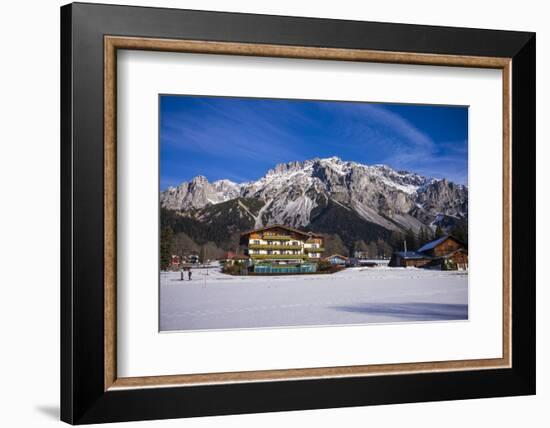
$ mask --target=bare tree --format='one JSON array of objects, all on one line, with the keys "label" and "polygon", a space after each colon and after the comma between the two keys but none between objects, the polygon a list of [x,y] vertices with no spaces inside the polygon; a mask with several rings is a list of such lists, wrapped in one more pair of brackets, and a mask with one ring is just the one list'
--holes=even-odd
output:
[{"label": "bare tree", "polygon": [[368,256],[371,258],[377,258],[378,256],[378,248],[376,242],[372,241],[368,243]]},{"label": "bare tree", "polygon": [[197,253],[199,249],[199,245],[196,244],[187,234],[183,233],[177,233],[174,238],[174,253],[180,256],[180,257],[185,256],[191,254]]},{"label": "bare tree", "polygon": [[347,248],[342,240],[339,235],[336,234],[324,235],[324,245],[325,251],[324,253],[326,256],[334,254],[339,254],[344,256],[348,256],[349,252]]},{"label": "bare tree", "polygon": [[222,258],[224,254],[224,250],[216,245],[214,242],[208,241],[203,247],[205,250],[205,258],[210,260]]}]

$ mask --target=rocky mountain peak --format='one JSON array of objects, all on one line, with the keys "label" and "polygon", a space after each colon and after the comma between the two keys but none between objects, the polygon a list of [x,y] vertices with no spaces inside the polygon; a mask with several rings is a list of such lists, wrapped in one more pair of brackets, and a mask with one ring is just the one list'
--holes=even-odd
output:
[{"label": "rocky mountain peak", "polygon": [[371,166],[345,161],[337,157],[329,157],[283,163],[278,164],[257,181],[238,184],[228,180],[220,180],[210,183],[206,177],[198,176],[176,188],[172,187],[161,193],[161,205],[165,208],[176,210],[200,209],[240,197],[257,201],[258,213],[254,215],[255,227],[277,223],[298,227],[307,227],[331,204],[336,204],[367,222],[376,224],[388,230],[410,229],[417,230],[423,227],[433,227],[438,218],[467,218],[468,202],[468,190],[466,186],[454,184],[445,179],[439,180],[406,171],[397,171],[386,165],[375,165]]}]

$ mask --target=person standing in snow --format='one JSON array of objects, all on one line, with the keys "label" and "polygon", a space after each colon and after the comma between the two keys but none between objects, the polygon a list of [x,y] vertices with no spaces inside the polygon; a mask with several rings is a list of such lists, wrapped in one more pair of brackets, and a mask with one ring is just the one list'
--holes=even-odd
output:
[{"label": "person standing in snow", "polygon": [[188,272],[188,277],[189,281],[191,281],[192,273],[190,268]]}]

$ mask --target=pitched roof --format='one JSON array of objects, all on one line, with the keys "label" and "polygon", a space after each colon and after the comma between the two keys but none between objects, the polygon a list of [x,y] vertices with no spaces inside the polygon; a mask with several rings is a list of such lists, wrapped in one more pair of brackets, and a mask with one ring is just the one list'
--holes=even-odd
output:
[{"label": "pitched roof", "polygon": [[419,252],[423,252],[428,251],[436,247],[440,244],[448,239],[452,239],[464,246],[466,245],[451,235],[447,235],[440,238],[430,242],[424,245],[416,251]]},{"label": "pitched roof", "polygon": [[275,228],[281,228],[289,231],[294,233],[302,235],[306,237],[310,236],[317,237],[323,237],[320,235],[316,234],[312,232],[307,232],[279,224],[275,224],[273,225],[272,225],[256,229],[241,233],[241,236],[245,236],[250,234],[252,233],[259,232]]},{"label": "pitched roof", "polygon": [[441,243],[448,239],[451,236],[445,236],[430,242],[428,243],[427,243],[417,250],[418,252],[422,252],[430,250],[434,248]]},{"label": "pitched roof", "polygon": [[417,251],[408,251],[406,252],[402,251],[401,251],[393,253],[405,259],[430,259],[432,258],[428,256]]},{"label": "pitched roof", "polygon": [[331,255],[323,258],[326,260],[336,257],[338,257],[342,259],[347,260],[348,258],[348,257],[338,254],[333,254]]}]

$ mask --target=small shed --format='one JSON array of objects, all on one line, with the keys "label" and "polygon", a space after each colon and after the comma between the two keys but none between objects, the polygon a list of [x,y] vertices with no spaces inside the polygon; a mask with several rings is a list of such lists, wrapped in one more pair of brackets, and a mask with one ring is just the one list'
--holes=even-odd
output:
[{"label": "small shed", "polygon": [[333,265],[344,266],[345,266],[348,260],[348,258],[344,256],[338,254],[334,254],[324,258],[324,260],[328,262]]},{"label": "small shed", "polygon": [[377,267],[379,264],[377,260],[360,259],[353,257],[349,257],[347,263],[345,264],[349,267]]}]

